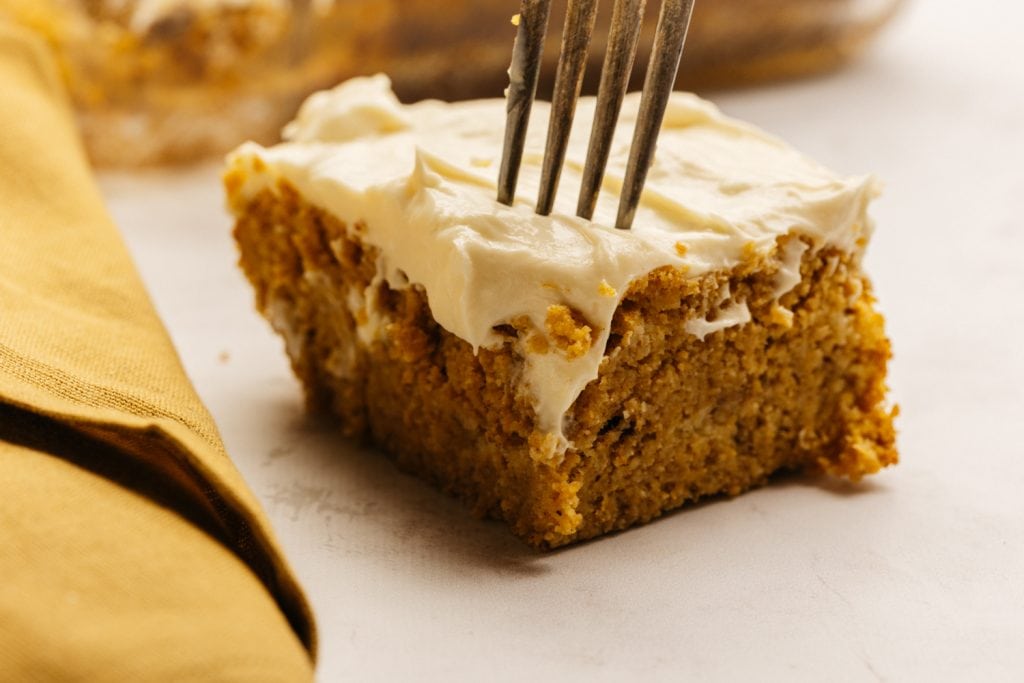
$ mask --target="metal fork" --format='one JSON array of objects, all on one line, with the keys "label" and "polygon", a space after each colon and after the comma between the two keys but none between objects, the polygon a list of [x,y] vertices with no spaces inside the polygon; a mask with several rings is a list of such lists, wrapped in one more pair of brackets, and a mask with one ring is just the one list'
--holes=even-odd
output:
[{"label": "metal fork", "polygon": [[[676,76],[695,0],[662,0],[655,40],[648,66],[615,225],[621,229],[630,229],[654,153],[656,141]],[[634,62],[646,0],[615,0],[597,99],[597,103],[576,213],[587,220],[592,218],[609,156],[611,142]],[[555,82],[536,213],[549,216],[553,205],[582,82],[599,0],[569,0]],[[550,9],[550,0],[522,0],[510,72],[505,137],[498,187],[498,201],[511,206],[515,192],[532,104],[535,97]]]}]

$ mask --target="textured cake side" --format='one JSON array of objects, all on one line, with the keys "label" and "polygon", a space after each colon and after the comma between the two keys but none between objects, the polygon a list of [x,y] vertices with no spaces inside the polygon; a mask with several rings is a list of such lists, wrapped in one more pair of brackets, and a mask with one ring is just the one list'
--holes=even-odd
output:
[{"label": "textured cake side", "polygon": [[[662,268],[635,282],[618,307],[598,378],[589,384],[567,415],[566,435],[573,445],[560,460],[542,458],[544,436],[536,430],[531,398],[519,381],[525,353],[572,353],[573,326],[585,333],[589,323],[569,311],[568,329],[533,330],[514,321],[499,327],[507,342],[479,352],[435,323],[423,292],[414,285],[393,289],[377,276],[377,250],[361,242],[362,226],[348,226],[306,202],[285,184],[243,200],[239,180],[228,177],[243,268],[255,288],[258,307],[285,339],[291,361],[312,406],[327,407],[339,416],[345,434],[369,436],[401,465],[467,501],[476,513],[507,519],[515,533],[534,545],[552,547],[647,521],[690,500],[721,493],[732,495],[764,482],[773,471],[817,466],[833,474],[857,478],[896,461],[891,413],[884,401],[888,344],[867,283],[851,256],[825,249],[807,251],[801,264],[801,282],[777,300],[777,261],[752,256],[732,271],[691,278],[673,268]],[[698,337],[685,330],[687,320],[714,320],[731,301],[746,302],[752,321]]]}]

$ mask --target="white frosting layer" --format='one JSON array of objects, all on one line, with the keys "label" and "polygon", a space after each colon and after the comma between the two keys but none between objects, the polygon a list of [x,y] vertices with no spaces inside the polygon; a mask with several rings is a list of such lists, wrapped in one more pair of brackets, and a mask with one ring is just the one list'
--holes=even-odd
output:
[{"label": "white frosting layer", "polygon": [[[771,254],[779,236],[794,232],[813,240],[816,248],[828,244],[850,252],[862,248],[872,227],[865,210],[877,187],[872,177],[840,178],[757,129],[723,116],[713,105],[685,92],[672,94],[655,158],[632,231],[618,231],[612,227],[639,99],[631,94],[625,102],[593,223],[573,216],[594,106],[593,98],[581,100],[553,215],[545,218],[534,213],[548,111],[546,103],[535,104],[515,205],[509,208],[494,201],[506,111],[502,99],[449,104],[431,101],[405,106],[396,101],[385,76],[353,80],[311,97],[285,131],[286,142],[268,149],[249,142],[231,155],[230,164],[249,178],[243,192],[252,194],[285,178],[309,200],[349,224],[365,222],[363,240],[381,248],[380,272],[393,288],[421,284],[436,322],[478,349],[504,341],[492,328],[525,315],[542,331],[549,306],[563,304],[580,312],[594,329],[592,347],[574,360],[555,350],[541,354],[524,352],[524,381],[535,402],[540,429],[554,436],[555,452],[567,445],[561,437],[563,416],[588,382],[597,376],[614,311],[633,280],[665,265],[684,267],[691,276],[736,265],[747,253]],[[750,321],[746,304],[734,300],[711,321],[689,321],[685,329],[701,339],[725,327]],[[779,257],[778,290],[782,294],[797,284],[801,243],[791,242]]]}]

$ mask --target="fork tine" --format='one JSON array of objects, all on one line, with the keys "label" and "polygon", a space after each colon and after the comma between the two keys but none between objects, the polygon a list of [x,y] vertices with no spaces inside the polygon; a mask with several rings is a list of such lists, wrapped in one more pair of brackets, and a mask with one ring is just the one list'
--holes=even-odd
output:
[{"label": "fork tine", "polygon": [[581,88],[598,6],[598,0],[569,0],[562,39],[561,50],[556,75],[536,213],[546,215],[551,213],[566,152],[575,111]]},{"label": "fork tine", "polygon": [[577,208],[577,215],[588,220],[593,216],[610,151],[611,144],[635,57],[646,0],[616,0],[613,10],[610,30],[597,98],[594,121],[584,168]]},{"label": "fork tine", "polygon": [[541,64],[541,57],[550,11],[550,0],[522,0],[517,31],[509,74],[510,80],[507,97],[507,116],[498,187],[498,202],[511,206],[513,201],[521,163],[530,113],[535,95]]},{"label": "fork tine", "polygon": [[663,0],[657,27],[655,40],[645,80],[637,121],[626,170],[616,221],[616,228],[627,229],[631,227],[653,155],[670,94],[673,89],[693,7],[694,0]]}]

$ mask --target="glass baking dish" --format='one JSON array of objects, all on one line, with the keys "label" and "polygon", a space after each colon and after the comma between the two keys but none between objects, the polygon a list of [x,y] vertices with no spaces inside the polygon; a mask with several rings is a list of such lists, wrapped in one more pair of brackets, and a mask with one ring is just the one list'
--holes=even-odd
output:
[{"label": "glass baking dish", "polygon": [[[515,30],[509,19],[519,10],[517,0],[161,0],[0,0],[0,13],[42,34],[54,48],[76,109],[91,158],[102,165],[136,165],[189,160],[226,151],[245,139],[272,141],[306,94],[354,75],[386,72],[402,99],[494,97],[503,93]],[[677,87],[701,90],[818,73],[838,67],[857,55],[900,5],[902,0],[697,0]],[[559,45],[566,0],[554,0],[545,54],[541,96],[550,91]],[[595,90],[612,0],[602,3],[585,89]],[[649,0],[636,70],[644,70],[660,2]]]}]

